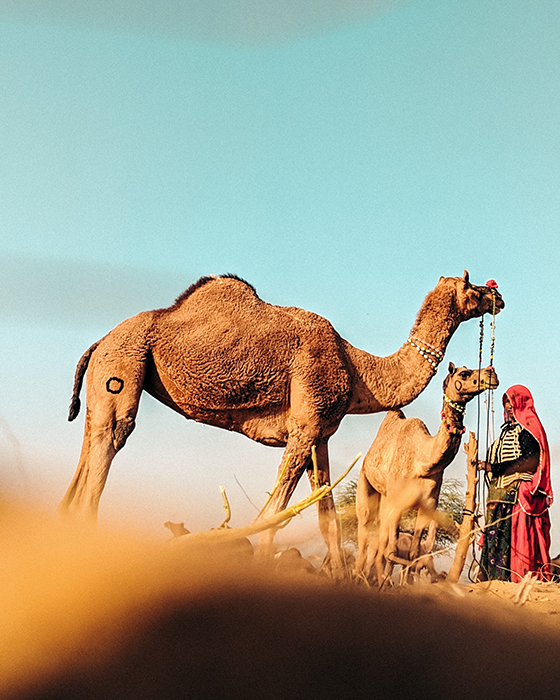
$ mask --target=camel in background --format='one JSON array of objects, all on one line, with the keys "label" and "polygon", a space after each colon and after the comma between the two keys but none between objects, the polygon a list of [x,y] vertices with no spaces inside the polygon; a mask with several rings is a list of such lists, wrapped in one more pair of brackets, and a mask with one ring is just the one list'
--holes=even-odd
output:
[{"label": "camel in background", "polygon": [[[233,275],[200,278],[167,308],[143,312],[124,321],[86,351],[77,365],[69,421],[78,416],[80,389],[87,369],[87,407],[82,451],[76,472],[58,509],[94,521],[112,460],[133,431],[140,398],[143,390],[187,418],[240,433],[267,445],[285,447],[276,489],[267,506],[267,514],[284,509],[305,470],[313,483],[315,479],[311,459],[311,447],[316,446],[319,487],[329,482],[328,441],[346,414],[376,413],[406,405],[416,398],[434,375],[450,339],[460,323],[504,307],[500,294],[490,287],[471,285],[467,271],[462,277],[442,277],[423,303],[409,338],[398,351],[387,357],[378,357],[358,349],[342,339],[326,319],[300,308],[275,306],[262,301],[250,284]],[[333,499],[331,495],[318,503],[319,524],[335,569],[342,569],[339,535]],[[262,536],[262,546],[272,543],[273,530]]]},{"label": "camel in background", "polygon": [[[438,432],[432,437],[423,421],[417,418],[406,418],[402,411],[388,411],[363,462],[358,481],[356,507],[358,522],[358,555],[356,567],[357,574],[369,577],[374,562],[378,585],[382,585],[392,573],[393,564],[410,565],[420,554],[422,532],[429,525],[428,539],[422,544],[423,556],[432,551],[435,542],[436,526],[434,518],[445,468],[453,461],[459,449],[464,431],[463,419],[467,403],[486,389],[495,389],[498,385],[498,378],[492,366],[481,370],[472,370],[449,363],[448,374],[443,383],[444,400],[441,414],[442,420]],[[406,510],[418,508],[415,528],[407,559],[398,556],[398,529],[402,515]],[[377,521],[378,533],[374,535],[373,526]],[[419,568],[424,565],[420,559]]]}]

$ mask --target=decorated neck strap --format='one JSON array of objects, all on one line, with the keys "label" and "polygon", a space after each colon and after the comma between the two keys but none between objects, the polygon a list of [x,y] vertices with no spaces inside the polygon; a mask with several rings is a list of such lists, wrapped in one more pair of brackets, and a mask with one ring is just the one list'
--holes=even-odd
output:
[{"label": "decorated neck strap", "polygon": [[448,398],[446,394],[444,394],[444,401],[454,409],[461,414],[464,415],[466,407],[466,404],[462,404],[458,402],[455,402]]},{"label": "decorated neck strap", "polygon": [[[466,407],[466,403],[461,403],[453,401],[447,397],[447,396],[444,392],[444,402],[458,412],[461,417],[461,422],[464,415]],[[447,422],[444,409],[442,409],[441,414],[442,422],[448,431],[453,434],[458,434],[462,435],[466,429],[464,426],[460,427],[454,426]]]},{"label": "decorated neck strap", "polygon": [[447,422],[447,421],[443,408],[441,412],[442,423],[451,434],[457,434],[462,435],[466,430],[465,426],[460,427],[454,426]]},{"label": "decorated neck strap", "polygon": [[406,341],[413,347],[436,369],[437,369],[439,363],[445,358],[441,351],[425,341],[411,335]]}]

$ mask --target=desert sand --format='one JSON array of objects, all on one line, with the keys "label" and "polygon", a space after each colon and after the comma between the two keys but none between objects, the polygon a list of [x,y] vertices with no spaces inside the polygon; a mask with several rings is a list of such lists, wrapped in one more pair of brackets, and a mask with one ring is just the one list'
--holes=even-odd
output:
[{"label": "desert sand", "polygon": [[428,584],[390,588],[382,592],[350,582],[340,583],[296,567],[279,570],[259,563],[247,550],[162,544],[111,531],[77,530],[58,519],[4,502],[0,511],[1,580],[0,696],[7,700],[118,699],[309,698],[463,698],[505,693],[517,698],[557,698],[557,660],[560,656],[560,586],[555,583],[535,583],[524,602],[515,602],[518,583]]}]

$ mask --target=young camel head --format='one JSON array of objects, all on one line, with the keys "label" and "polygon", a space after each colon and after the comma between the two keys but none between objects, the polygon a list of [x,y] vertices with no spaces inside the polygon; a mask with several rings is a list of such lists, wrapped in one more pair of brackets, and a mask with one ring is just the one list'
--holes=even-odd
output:
[{"label": "young camel head", "polygon": [[503,299],[497,289],[497,285],[493,280],[489,282],[490,286],[481,286],[471,284],[469,280],[469,274],[466,269],[462,277],[441,277],[437,286],[442,288],[442,292],[451,285],[455,287],[455,296],[456,310],[459,317],[462,321],[479,317],[487,313],[499,313],[505,306]]},{"label": "young camel head", "polygon": [[467,402],[487,389],[494,389],[498,387],[499,381],[496,373],[493,367],[487,367],[480,370],[476,369],[469,369],[463,366],[457,367],[450,361],[448,368],[448,374],[443,383],[443,391],[445,396],[450,400],[456,402]]}]

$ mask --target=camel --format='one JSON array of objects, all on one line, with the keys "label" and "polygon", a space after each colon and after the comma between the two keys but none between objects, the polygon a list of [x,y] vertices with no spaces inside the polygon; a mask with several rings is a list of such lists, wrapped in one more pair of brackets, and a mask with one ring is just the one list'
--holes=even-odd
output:
[{"label": "camel", "polygon": [[[374,562],[378,585],[382,586],[390,577],[394,563],[408,566],[420,553],[422,532],[429,525],[428,537],[422,548],[424,556],[433,550],[436,533],[434,515],[438,502],[444,470],[454,459],[459,449],[464,431],[463,421],[466,404],[486,389],[495,389],[498,385],[498,378],[492,366],[481,370],[455,366],[451,361],[443,385],[444,400],[441,414],[442,420],[438,432],[432,437],[423,421],[417,418],[406,418],[401,410],[392,410],[387,413],[363,462],[358,481],[356,504],[358,523],[358,555],[356,567],[357,574],[369,577]],[[413,508],[418,508],[414,533],[406,560],[398,555],[398,531],[402,513]],[[378,535],[373,534],[373,525],[378,522]],[[418,562],[420,568],[428,563],[422,559]]]},{"label": "camel", "polygon": [[[87,405],[83,444],[78,466],[58,510],[95,522],[99,503],[113,458],[123,448],[134,427],[142,390],[189,419],[241,433],[258,442],[285,448],[273,496],[267,504],[268,514],[285,509],[299,479],[306,470],[315,487],[311,456],[312,446],[316,446],[318,486],[329,483],[328,441],[346,414],[376,413],[406,405],[416,398],[434,375],[450,339],[460,323],[505,306],[497,290],[471,284],[467,270],[462,277],[441,277],[422,305],[408,340],[392,356],[378,357],[356,348],[341,337],[327,320],[311,312],[294,307],[275,306],[261,300],[252,285],[234,275],[202,277],[177,298],[171,307],[143,312],[122,322],[85,352],[77,366],[68,420],[74,420],[80,409],[79,393],[87,369]],[[331,495],[318,503],[319,526],[335,567],[342,568],[340,541],[333,499]],[[261,546],[272,545],[274,530],[261,535]]]}]

